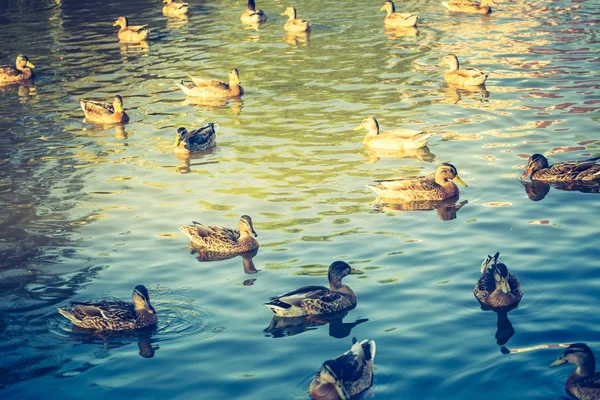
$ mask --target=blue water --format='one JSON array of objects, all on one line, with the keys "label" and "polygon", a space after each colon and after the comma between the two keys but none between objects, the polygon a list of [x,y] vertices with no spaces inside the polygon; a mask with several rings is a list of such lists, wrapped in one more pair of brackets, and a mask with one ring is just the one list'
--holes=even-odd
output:
[{"label": "blue water", "polygon": [[[37,67],[33,87],[3,87],[0,96],[0,396],[4,399],[61,398],[306,399],[309,382],[323,361],[349,349],[352,337],[377,341],[375,379],[365,398],[392,399],[567,398],[563,385],[571,367],[547,368],[562,350],[541,350],[505,355],[502,351],[549,343],[585,342],[598,351],[600,285],[596,218],[600,215],[598,194],[542,188],[533,202],[518,178],[530,153],[544,153],[553,163],[600,155],[598,132],[600,100],[598,1],[502,2],[487,16],[451,15],[436,1],[396,3],[398,10],[419,13],[418,32],[386,32],[379,2],[326,3],[310,0],[295,3],[299,16],[310,20],[314,28],[307,41],[285,39],[281,14],[288,4],[269,0],[257,2],[270,18],[258,31],[239,24],[245,1],[189,2],[194,14],[186,21],[166,20],[159,0],[47,1],[9,0],[0,4],[0,59],[6,64],[24,52]],[[343,280],[358,294],[358,305],[341,319],[273,329],[271,312],[262,305],[269,297],[300,286],[325,284],[328,264],[341,259],[366,273]],[[70,302],[107,298],[128,300],[135,285],[146,284],[160,320],[155,330],[119,335],[92,335],[76,331],[55,309]],[[459,210],[407,211],[377,204],[367,185],[376,179],[432,172],[443,160],[453,163],[469,186],[461,189]],[[251,215],[261,246],[245,273],[242,258],[200,263],[177,226],[193,221],[234,228],[242,214]],[[523,285],[523,301],[507,315],[514,331],[503,319],[497,336],[498,314],[482,310],[472,293],[484,256],[497,253]],[[376,115],[383,130],[401,127],[435,132],[427,153],[407,158],[379,157],[362,148],[364,132],[351,130],[367,115]],[[238,68],[246,94],[241,100],[217,104],[192,104],[173,83],[191,76],[224,80],[231,68]],[[189,159],[176,159],[171,148],[178,126],[193,128],[214,120],[220,125],[215,151]],[[119,92],[131,120],[125,127],[95,126],[84,121],[78,98],[107,101]],[[484,91],[457,90],[444,85],[440,58],[453,51],[465,67],[476,67],[490,74]],[[123,14],[134,24],[148,24],[152,34],[146,47],[118,44],[113,21]]]}]

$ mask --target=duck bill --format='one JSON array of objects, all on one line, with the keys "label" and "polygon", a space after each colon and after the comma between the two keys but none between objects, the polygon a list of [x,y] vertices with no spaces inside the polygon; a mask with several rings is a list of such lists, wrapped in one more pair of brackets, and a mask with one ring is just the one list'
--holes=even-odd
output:
[{"label": "duck bill", "polygon": [[531,177],[532,172],[532,168],[528,166],[523,174],[521,175],[521,179],[526,179]]},{"label": "duck bill", "polygon": [[113,28],[115,26],[119,26],[119,25],[118,21],[114,21],[116,22],[113,24]]},{"label": "duck bill", "polygon": [[362,129],[362,124],[360,124],[360,125],[352,129],[353,131],[357,131],[361,129]]},{"label": "duck bill", "polygon": [[557,366],[560,365],[567,363],[567,362],[564,358],[564,356],[562,356],[556,360],[549,365],[551,367]]},{"label": "duck bill", "polygon": [[386,10],[386,6],[385,5],[381,7],[379,11],[382,11]]},{"label": "duck bill", "polygon": [[346,391],[343,387],[341,381],[326,364],[321,369],[319,377],[322,383],[327,383],[333,385],[340,399],[341,400],[349,400],[349,396],[348,396]]},{"label": "duck bill", "polygon": [[256,232],[255,233],[254,229],[251,229],[251,232],[254,237],[257,237],[258,236]]},{"label": "duck bill", "polygon": [[173,145],[174,148],[177,148],[182,141],[182,138],[181,137],[177,137]]},{"label": "duck bill", "polygon": [[453,182],[454,181],[466,187],[467,187],[467,184],[457,175],[453,178]]},{"label": "duck bill", "polygon": [[25,65],[25,66],[29,68],[33,69],[36,67],[29,61],[27,61]]},{"label": "duck bill", "polygon": [[360,270],[352,268],[351,269],[350,275],[351,274],[364,274],[364,272]]},{"label": "duck bill", "polygon": [[502,291],[503,292],[507,294],[511,292],[511,290],[507,280],[504,278],[503,277],[499,283],[499,286]]},{"label": "duck bill", "polygon": [[441,66],[445,64],[445,60],[443,60],[436,65]]}]

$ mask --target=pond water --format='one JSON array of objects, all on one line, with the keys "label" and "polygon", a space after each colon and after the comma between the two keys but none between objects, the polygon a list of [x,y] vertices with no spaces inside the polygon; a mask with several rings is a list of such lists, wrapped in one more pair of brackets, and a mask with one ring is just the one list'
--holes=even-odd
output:
[{"label": "pond water", "polygon": [[[598,1],[502,1],[489,16],[449,14],[436,0],[399,2],[396,7],[420,14],[418,31],[385,31],[380,2],[302,0],[293,5],[314,25],[309,38],[286,38],[281,14],[288,4],[277,0],[258,1],[270,20],[257,30],[239,24],[245,1],[189,1],[194,15],[183,21],[165,19],[160,1],[4,0],[0,5],[0,59],[6,64],[24,52],[37,67],[34,85],[2,87],[0,114],[0,396],[4,399],[198,398],[207,399],[306,399],[310,380],[322,362],[348,349],[353,337],[377,341],[374,384],[364,397],[383,399],[454,399],[485,398],[565,399],[564,384],[571,367],[547,368],[562,350],[541,350],[507,355],[505,351],[547,343],[587,342],[597,352],[600,290],[597,224],[600,206],[598,194],[543,188],[527,188],[517,179],[531,153],[544,153],[554,162],[600,155],[598,132],[600,102],[599,9]],[[263,304],[269,297],[300,286],[325,284],[328,265],[342,259],[366,273],[344,279],[358,295],[358,307],[332,321],[314,320],[280,326]],[[70,302],[107,298],[130,299],[134,285],[146,284],[160,320],[155,330],[121,335],[92,335],[76,331],[55,309]],[[444,160],[453,163],[468,187],[462,188],[459,201],[438,210],[416,211],[377,204],[367,185],[375,179],[430,173]],[[194,221],[233,228],[242,214],[251,215],[261,246],[256,256],[202,263],[177,226]],[[482,310],[472,293],[483,257],[497,252],[523,285],[524,296],[518,308],[504,315]],[[366,116],[376,115],[383,130],[401,127],[434,132],[427,151],[404,158],[372,155],[361,145],[365,132],[351,130]],[[233,67],[238,68],[246,93],[240,101],[196,105],[174,85],[189,75],[224,80]],[[178,127],[195,128],[212,120],[220,125],[215,151],[188,159],[176,159],[171,148]],[[78,98],[107,101],[121,93],[131,122],[123,126],[95,126],[84,121]],[[446,86],[439,62],[446,53],[456,53],[463,64],[489,73],[486,89],[469,91]],[[147,45],[119,45],[113,23],[120,14],[152,30]]]}]

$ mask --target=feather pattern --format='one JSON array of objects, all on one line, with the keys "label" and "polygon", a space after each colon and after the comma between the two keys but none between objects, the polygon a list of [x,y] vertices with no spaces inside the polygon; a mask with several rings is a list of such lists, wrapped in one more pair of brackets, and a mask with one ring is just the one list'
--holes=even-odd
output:
[{"label": "feather pattern", "polygon": [[120,95],[116,95],[113,100],[112,104],[108,103],[82,99],[80,101],[80,105],[85,115],[87,121],[98,123],[126,123],[129,119],[128,115],[123,110],[123,103]]},{"label": "feather pattern", "polygon": [[218,130],[218,123],[212,122],[200,128],[188,132],[186,128],[182,127],[177,130],[177,137],[174,146],[174,152],[179,153],[188,154],[205,150],[216,145],[216,134]]},{"label": "feather pattern", "polygon": [[255,238],[257,235],[253,228],[252,221],[249,216],[245,215],[240,218],[238,225],[238,230],[217,226],[206,226],[194,221],[192,225],[183,225],[178,229],[189,238],[192,244],[209,251],[224,253],[241,253],[254,250],[259,247],[259,243]]},{"label": "feather pattern", "polygon": [[507,269],[506,265],[499,261],[499,252],[492,256],[488,256],[483,262],[481,268],[481,275],[474,289],[474,294],[481,304],[491,308],[513,307],[517,305],[522,298],[523,294],[521,286],[516,277]]},{"label": "feather pattern", "polygon": [[581,181],[583,182],[600,181],[600,157],[596,157],[579,161],[569,161],[557,163],[550,166],[546,157],[540,154],[533,154],[529,159],[526,169],[521,178],[530,178],[537,181],[542,181],[550,183]]}]

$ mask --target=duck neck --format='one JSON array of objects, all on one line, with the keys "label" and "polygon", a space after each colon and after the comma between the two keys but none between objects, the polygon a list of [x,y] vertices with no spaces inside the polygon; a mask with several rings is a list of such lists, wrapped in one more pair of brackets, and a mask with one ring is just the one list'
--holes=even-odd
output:
[{"label": "duck neck", "polygon": [[289,15],[288,13],[289,18],[288,21],[293,20],[297,19],[296,18],[296,10],[297,9],[293,8],[290,11]]},{"label": "duck neck", "polygon": [[571,374],[571,377],[578,379],[587,377],[595,375],[595,359],[584,359]]},{"label": "duck neck", "polygon": [[330,284],[330,290],[333,291],[343,293],[353,298],[356,298],[356,296],[352,289],[346,285],[345,285],[340,282],[336,283],[332,282]]},{"label": "duck neck", "polygon": [[394,13],[395,13],[395,7],[394,3],[388,3],[388,6],[386,8],[387,15],[388,17]]},{"label": "duck neck", "polygon": [[457,58],[455,57],[451,59],[448,61],[450,71],[454,71],[459,69],[459,62]]}]

